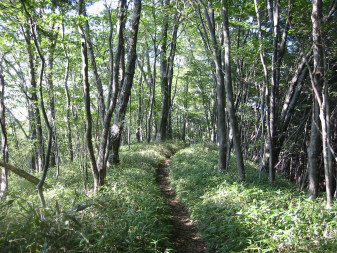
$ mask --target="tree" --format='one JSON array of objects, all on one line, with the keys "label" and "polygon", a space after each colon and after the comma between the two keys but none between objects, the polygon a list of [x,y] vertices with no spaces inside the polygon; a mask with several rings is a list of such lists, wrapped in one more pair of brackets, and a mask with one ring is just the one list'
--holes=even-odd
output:
[{"label": "tree", "polygon": [[321,132],[323,147],[322,152],[323,156],[325,179],[327,202],[327,207],[331,207],[333,196],[333,177],[331,165],[331,156],[329,148],[330,138],[328,128],[330,114],[327,109],[328,107],[328,82],[324,78],[325,74],[324,61],[324,45],[321,28],[322,18],[322,0],[314,0],[312,3],[312,13],[311,17],[312,23],[313,52],[314,58],[314,69],[310,71],[310,77],[315,100],[313,106],[313,115],[312,124],[316,125],[311,127],[311,139],[309,153],[312,159],[309,169],[310,181],[309,190],[313,198],[317,197],[316,188],[316,181],[315,176],[317,177],[316,161],[318,153],[316,151],[318,142],[317,119],[318,107],[319,109],[319,115],[321,126]]},{"label": "tree", "polygon": [[[217,103],[217,140],[219,147],[219,151],[218,170],[225,170],[226,162],[226,127],[225,104],[224,77],[222,70],[223,70],[221,58],[221,46],[219,42],[216,37],[216,31],[214,15],[214,10],[212,7],[211,1],[208,1],[208,7],[201,1],[197,1],[200,3],[194,3],[197,5],[194,8],[202,24],[203,32],[203,36],[207,38],[205,47],[209,49],[212,53],[213,60],[215,68],[216,83]],[[202,16],[200,7],[200,5],[204,13],[204,18]],[[205,17],[207,22],[207,31],[204,22]],[[209,35],[211,41],[207,40]]]},{"label": "tree", "polygon": [[233,135],[233,139],[235,150],[237,163],[239,178],[240,182],[245,180],[245,172],[242,153],[240,135],[237,122],[236,115],[234,109],[233,93],[232,89],[231,68],[230,43],[230,39],[228,18],[228,14],[227,7],[224,0],[222,0],[222,17],[223,21],[224,51],[225,86],[226,90],[226,98],[227,102],[226,107],[228,111],[231,130]]},{"label": "tree", "polygon": [[113,148],[113,159],[114,163],[119,163],[119,151],[121,143],[121,138],[127,106],[129,99],[133,82],[136,66],[136,60],[137,56],[136,51],[137,47],[138,31],[141,12],[141,0],[136,0],[134,3],[134,11],[131,23],[130,34],[128,45],[129,45],[128,58],[125,75],[118,97],[118,101],[117,108],[114,118],[114,122],[112,127],[112,131],[111,135]]},{"label": "tree", "polygon": [[[5,96],[5,80],[1,70],[2,66],[0,64],[0,113],[1,135],[1,142],[2,160],[4,164],[8,164],[8,147],[7,132],[6,128],[5,109],[5,102],[4,104]],[[6,195],[8,187],[8,171],[6,167],[1,168],[0,181],[0,197],[4,197]]]},{"label": "tree", "polygon": [[40,97],[40,102],[39,106],[40,106],[45,123],[47,128],[48,134],[48,139],[47,150],[45,156],[43,167],[42,175],[40,180],[38,184],[37,183],[37,188],[41,203],[42,207],[46,207],[46,203],[43,192],[43,187],[45,183],[46,178],[49,167],[51,153],[53,133],[45,108],[43,94],[42,90],[42,86],[45,68],[45,60],[44,56],[41,51],[40,45],[36,33],[37,27],[33,20],[33,19],[25,5],[23,1],[21,0],[22,5],[29,21],[30,28],[35,48],[41,61],[40,73],[39,78],[39,84],[38,88]]},{"label": "tree", "polygon": [[[169,118],[171,103],[172,82],[173,76],[173,72],[174,60],[176,52],[177,35],[181,16],[180,13],[176,13],[173,20],[172,38],[170,44],[171,44],[169,56],[167,56],[168,40],[169,18],[171,17],[168,15],[163,15],[163,20],[161,34],[161,39],[160,62],[161,86],[161,92],[162,96],[161,103],[161,109],[159,123],[158,122],[159,127],[158,131],[157,140],[161,141],[168,138],[169,124],[170,119]],[[165,0],[165,3],[162,4],[162,7],[165,12],[170,9],[170,0]]]}]

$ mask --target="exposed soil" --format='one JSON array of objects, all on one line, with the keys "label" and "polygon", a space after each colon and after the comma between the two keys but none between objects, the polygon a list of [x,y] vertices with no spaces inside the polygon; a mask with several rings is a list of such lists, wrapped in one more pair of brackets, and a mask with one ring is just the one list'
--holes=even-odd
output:
[{"label": "exposed soil", "polygon": [[191,220],[188,212],[184,206],[176,196],[175,192],[170,186],[169,171],[167,167],[170,159],[165,159],[162,163],[157,170],[157,182],[160,188],[167,199],[167,203],[171,209],[170,215],[173,228],[173,235],[171,241],[173,246],[174,252],[183,253],[197,253],[206,252],[206,248],[202,240],[197,236],[197,232],[195,226]]}]

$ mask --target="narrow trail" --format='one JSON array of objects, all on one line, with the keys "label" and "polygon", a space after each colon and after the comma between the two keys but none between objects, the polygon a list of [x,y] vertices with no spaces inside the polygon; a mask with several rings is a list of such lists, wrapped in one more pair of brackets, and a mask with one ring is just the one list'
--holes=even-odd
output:
[{"label": "narrow trail", "polygon": [[171,211],[170,212],[173,229],[173,235],[171,241],[173,246],[174,252],[181,253],[199,253],[206,252],[206,248],[202,240],[197,237],[197,232],[194,224],[190,221],[190,217],[188,212],[178,198],[177,199],[174,190],[170,186],[169,172],[168,167],[169,159],[165,159],[162,164],[158,167],[156,180],[167,201],[167,203],[170,207]]}]

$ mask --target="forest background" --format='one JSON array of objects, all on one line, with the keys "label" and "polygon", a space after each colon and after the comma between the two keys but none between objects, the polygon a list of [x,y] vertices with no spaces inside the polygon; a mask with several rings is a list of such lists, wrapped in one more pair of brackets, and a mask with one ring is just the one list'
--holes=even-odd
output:
[{"label": "forest background", "polygon": [[[39,199],[43,207],[49,206],[43,193],[49,177],[58,177],[70,168],[81,171],[86,188],[97,192],[107,184],[107,174],[119,164],[121,146],[139,142],[149,143],[177,139],[190,143],[213,142],[218,146],[217,170],[226,172],[234,160],[239,182],[247,180],[246,165],[251,161],[258,163],[256,173],[262,181],[267,172],[269,184],[274,185],[278,174],[296,183],[299,191],[307,191],[313,200],[324,192],[327,207],[331,208],[336,190],[337,113],[336,13],[337,1],[277,0],[258,1],[194,0],[178,1],[172,0],[96,1],[38,0],[5,0],[0,3],[0,99],[2,167],[0,181],[2,197],[8,195],[13,172],[37,185]],[[100,11],[89,11],[99,5]],[[236,157],[230,156],[232,150]],[[54,174],[48,173],[50,168]]]}]

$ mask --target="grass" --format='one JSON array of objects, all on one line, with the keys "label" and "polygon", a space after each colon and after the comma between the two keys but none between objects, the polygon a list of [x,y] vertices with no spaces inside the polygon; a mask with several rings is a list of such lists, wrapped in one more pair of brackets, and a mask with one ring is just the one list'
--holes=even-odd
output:
[{"label": "grass", "polygon": [[[159,252],[170,251],[170,244],[168,238],[171,233],[171,228],[168,222],[168,207],[155,181],[155,169],[164,158],[171,155],[184,146],[180,143],[166,143],[162,144],[133,144],[129,150],[124,146],[121,151],[121,165],[108,169],[107,183],[96,195],[85,189],[83,172],[78,164],[74,163],[61,167],[61,174],[58,179],[54,178],[55,169],[50,170],[47,182],[54,187],[45,191],[48,209],[41,209],[35,187],[13,174],[9,177],[10,185],[10,191],[5,201],[0,203],[0,252]],[[93,182],[89,174],[89,183]]]},{"label": "grass", "polygon": [[[48,208],[42,210],[34,186],[13,174],[9,177],[10,191],[6,199],[0,203],[0,252],[171,252],[169,239],[172,229],[168,222],[168,207],[155,181],[156,169],[163,159],[177,153],[171,158],[170,171],[171,180],[179,198],[184,202],[206,243],[209,252],[334,252],[337,247],[337,207],[335,202],[331,210],[325,210],[324,195],[313,201],[297,190],[296,186],[281,178],[273,185],[268,184],[267,175],[262,175],[261,182],[254,164],[246,162],[247,182],[237,183],[237,174],[234,157],[232,157],[229,171],[221,172],[217,171],[217,147],[211,144],[200,144],[178,151],[184,145],[180,143],[146,144],[133,144],[128,151],[126,146],[121,149],[121,164],[108,169],[107,184],[96,194],[85,188],[83,171],[77,163],[61,166],[61,176],[56,180],[54,168],[50,170],[47,182],[54,187],[45,192]],[[89,172],[89,183],[93,182]]]},{"label": "grass", "polygon": [[262,175],[262,181],[259,180],[259,176],[254,164],[246,162],[246,182],[238,183],[238,180],[234,157],[232,157],[229,171],[219,172],[217,168],[217,160],[218,154],[216,146],[209,144],[199,144],[180,151],[172,157],[170,164],[170,178],[178,196],[190,211],[192,220],[196,222],[201,235],[205,240],[209,252],[334,252],[337,247],[337,206],[335,202],[331,210],[325,210],[325,202],[323,196],[314,201],[301,192],[292,184],[278,177],[274,185],[268,184],[267,175]]}]

